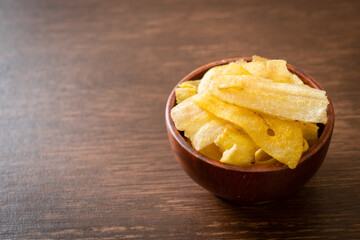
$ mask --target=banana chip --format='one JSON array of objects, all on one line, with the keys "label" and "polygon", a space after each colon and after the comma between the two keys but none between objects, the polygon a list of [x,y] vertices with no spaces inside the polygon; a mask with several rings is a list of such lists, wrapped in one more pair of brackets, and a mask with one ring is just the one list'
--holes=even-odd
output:
[{"label": "banana chip", "polygon": [[225,76],[226,75],[250,75],[250,74],[246,69],[241,66],[241,64],[234,63],[232,62],[231,64],[230,62],[222,73],[221,75]]},{"label": "banana chip", "polygon": [[211,159],[220,161],[220,158],[221,160],[223,154],[220,150],[215,144],[214,142],[206,147],[198,151],[202,154],[206,156]]},{"label": "banana chip", "polygon": [[309,149],[309,145],[306,139],[303,139],[303,152],[305,152]]},{"label": "banana chip", "polygon": [[255,152],[255,162],[263,162],[271,159],[272,157],[269,155],[264,151],[261,148],[259,149]]},{"label": "banana chip", "polygon": [[200,82],[200,80],[197,80],[193,81],[187,81],[179,85],[178,88],[175,89],[175,93],[176,99],[177,104],[181,103],[181,102],[197,93],[197,88]]},{"label": "banana chip", "polygon": [[189,98],[174,107],[171,111],[171,116],[177,129],[184,132],[185,137],[190,138],[206,123],[210,121],[213,117],[210,114],[199,107]]},{"label": "banana chip", "polygon": [[252,58],[252,62],[267,62],[268,60],[268,59],[255,55],[253,55]]},{"label": "banana chip", "polygon": [[196,89],[190,88],[177,88],[176,90],[175,88],[175,93],[177,105],[178,104],[182,102],[188,98],[196,94]]},{"label": "banana chip", "polygon": [[229,164],[242,166],[243,165],[251,165],[254,159],[255,151],[259,148],[252,140],[244,131],[239,131],[231,127],[227,127],[223,132],[215,141],[215,143],[223,153],[223,155],[220,161]]},{"label": "banana chip", "polygon": [[262,166],[269,165],[273,164],[277,162],[276,159],[273,158],[260,148],[260,149],[255,152],[255,160],[254,165],[258,166]]},{"label": "banana chip", "polygon": [[184,82],[177,87],[181,88],[191,88],[196,90],[201,81],[202,80],[190,80],[192,81],[188,81]]},{"label": "banana chip", "polygon": [[265,63],[267,64],[267,68],[268,74],[267,78],[271,79],[276,82],[291,83],[300,85],[304,85],[304,83],[294,74],[293,74],[288,70],[286,64],[288,63],[284,60],[269,60]]},{"label": "banana chip", "polygon": [[268,73],[266,65],[266,62],[259,61],[257,62],[246,62],[241,64],[242,67],[244,68],[252,75],[260,77],[267,77]]},{"label": "banana chip", "polygon": [[286,61],[282,60],[270,60],[266,62],[267,64],[267,68],[268,74],[267,78],[274,80],[276,82],[292,83],[291,82],[290,73],[287,68],[286,65]]},{"label": "banana chip", "polygon": [[204,148],[213,143],[224,130],[226,126],[226,123],[222,122],[223,121],[216,119],[214,119],[206,123],[197,131],[195,135],[191,137],[193,147],[197,150],[200,150]]},{"label": "banana chip", "polygon": [[289,166],[289,168],[295,168],[302,154],[303,146],[303,139],[302,130],[299,124],[295,122],[282,120],[266,115],[259,114],[250,110],[226,103],[206,93],[200,95],[198,94],[193,97],[193,101],[202,108],[220,118],[231,122],[240,127],[248,134],[255,143],[267,153],[279,161]]},{"label": "banana chip", "polygon": [[205,73],[198,87],[198,93],[202,93],[207,91],[213,79],[214,79],[222,74],[223,72],[227,67],[227,65],[220,65],[222,66],[217,66],[212,68]]},{"label": "banana chip", "polygon": [[307,142],[310,147],[317,142],[318,138],[318,131],[319,127],[315,124],[311,123],[303,123],[301,124],[304,138]]},{"label": "banana chip", "polygon": [[213,143],[217,138],[224,130],[229,123],[226,122],[205,111],[196,105],[192,100],[193,96],[184,101],[174,107],[171,111],[171,116],[174,122],[177,129],[184,132],[185,137],[191,140],[193,147],[198,151],[204,148]]},{"label": "banana chip", "polygon": [[305,86],[283,83],[274,82],[268,79],[260,78],[253,76],[244,75],[242,76],[220,76],[215,80],[212,81],[210,88],[211,93],[222,100],[232,104],[268,114],[273,116],[285,118],[291,120],[297,120],[307,122],[327,123],[327,106],[329,103],[324,91]]},{"label": "banana chip", "polygon": [[[243,166],[247,166],[251,164],[251,160],[250,162],[248,158],[246,158],[247,154],[245,154],[243,149],[242,146],[238,146],[237,144],[234,144],[232,148],[229,149],[224,151],[221,160],[220,158],[220,162],[232,165]],[[245,157],[245,158],[240,157],[243,156],[245,155]]]}]

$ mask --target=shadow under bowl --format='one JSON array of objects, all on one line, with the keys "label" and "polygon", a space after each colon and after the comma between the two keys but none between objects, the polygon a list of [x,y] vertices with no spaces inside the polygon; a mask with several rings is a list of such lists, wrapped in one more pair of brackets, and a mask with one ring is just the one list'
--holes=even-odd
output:
[{"label": "shadow under bowl", "polygon": [[[265,166],[235,166],[224,164],[216,160],[211,159],[199,153],[187,142],[185,137],[177,130],[170,115],[171,109],[176,105],[175,92],[175,87],[170,94],[167,102],[165,116],[168,135],[171,148],[175,155],[175,157],[185,172],[197,183],[204,188],[216,195],[224,199],[234,202],[246,204],[250,204],[258,202],[270,201],[287,195],[295,191],[305,184],[317,171],[323,162],[327,153],[331,139],[335,120],[333,106],[329,98],[329,104],[327,108],[328,120],[326,124],[320,126],[319,133],[319,139],[308,151],[304,153],[295,169],[289,169],[286,165],[280,164]],[[178,84],[187,81],[201,79],[207,70],[215,66],[223,65],[241,59],[247,61],[251,61],[251,57],[235,58],[221,60],[207,64],[196,69],[182,79]],[[292,66],[289,63],[287,66],[290,71],[298,76],[305,84],[317,89],[325,90],[313,78]]]}]

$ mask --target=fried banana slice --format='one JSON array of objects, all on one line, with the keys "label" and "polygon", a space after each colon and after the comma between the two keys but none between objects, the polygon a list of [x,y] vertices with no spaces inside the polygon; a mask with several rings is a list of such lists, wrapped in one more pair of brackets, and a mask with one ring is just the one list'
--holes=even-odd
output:
[{"label": "fried banana slice", "polygon": [[220,160],[221,162],[233,165],[244,166],[250,165],[254,160],[255,151],[259,148],[252,140],[244,131],[239,131],[231,127],[227,127],[219,137],[215,141],[215,143],[224,154]]},{"label": "fried banana slice", "polygon": [[190,88],[177,88],[176,90],[175,88],[176,103],[178,104],[182,102],[188,98],[196,94],[196,89]]},{"label": "fried banana slice", "polygon": [[268,73],[266,65],[266,62],[260,61],[256,61],[258,62],[248,62],[240,63],[240,65],[244,68],[252,75],[265,78],[267,77]]},{"label": "fried banana slice", "polygon": [[178,88],[175,89],[175,93],[176,99],[177,104],[181,103],[181,102],[197,93],[197,88],[200,82],[200,80],[197,80],[193,81],[187,81],[179,85]]},{"label": "fried banana slice", "polygon": [[177,129],[184,132],[185,137],[190,138],[206,123],[213,119],[213,118],[210,114],[199,107],[191,100],[192,96],[181,103],[176,105],[171,111],[171,116]]},{"label": "fried banana slice", "polygon": [[204,148],[213,143],[224,130],[227,124],[219,119],[212,119],[212,120],[206,123],[191,137],[191,141],[193,146],[196,150],[200,150]]},{"label": "fried banana slice", "polygon": [[255,55],[253,55],[252,58],[252,62],[267,62],[268,60],[268,59]]},{"label": "fried banana slice", "polygon": [[180,131],[184,131],[184,135],[190,140],[193,147],[198,151],[206,147],[214,142],[220,134],[224,131],[225,127],[229,124],[223,120],[218,118],[202,109],[192,101],[193,96],[184,101],[174,107],[171,111],[171,116],[175,124],[176,128]]},{"label": "fried banana slice", "polygon": [[306,139],[303,139],[303,152],[305,152],[309,149],[309,145]]},{"label": "fried banana slice", "polygon": [[278,161],[269,155],[264,151],[260,148],[255,153],[255,160],[254,165],[258,166],[262,166],[274,164]]},{"label": "fried banana slice", "polygon": [[327,123],[327,106],[329,103],[324,91],[312,88],[305,85],[298,85],[274,82],[271,80],[248,75],[240,76],[220,76],[213,80],[209,89],[212,94],[224,101],[238,106],[247,108],[274,116],[284,118],[291,120],[297,120],[307,122]]},{"label": "fried banana slice", "polygon": [[211,159],[219,161],[221,158],[223,153],[220,150],[215,144],[214,142],[206,147],[198,151],[202,154]]},{"label": "fried banana slice", "polygon": [[222,66],[217,66],[210,69],[204,74],[203,78],[202,78],[197,90],[198,93],[202,93],[208,90],[209,87],[213,79],[214,79],[221,75],[223,72],[227,67],[227,65],[220,65]]},{"label": "fried banana slice", "polygon": [[261,149],[258,149],[255,153],[255,162],[264,161],[266,161],[272,158],[270,155],[268,155],[265,151],[260,148]]},{"label": "fried banana slice", "polygon": [[301,123],[302,131],[303,131],[303,135],[305,139],[310,147],[318,141],[318,131],[319,127],[316,124],[312,123]]},{"label": "fried banana slice", "polygon": [[240,156],[244,156],[242,146],[237,146],[237,144],[235,144],[229,149],[224,151],[221,160],[220,158],[220,162],[232,165],[241,166],[248,166],[252,163],[248,161],[250,159],[243,158]]},{"label": "fried banana slice", "polygon": [[203,94],[198,94],[193,97],[193,100],[198,106],[220,118],[229,121],[243,129],[247,133],[257,146],[261,148],[272,157],[285,164],[290,168],[295,168],[302,154],[303,146],[303,135],[299,123],[291,121],[282,120],[266,115],[257,113],[247,109],[226,103],[212,96],[208,93]]},{"label": "fried banana slice", "polygon": [[190,80],[192,81],[188,81],[184,82],[177,87],[181,88],[191,88],[197,90],[198,85],[199,85],[201,80]]},{"label": "fried banana slice", "polygon": [[221,75],[225,76],[226,75],[250,75],[250,74],[246,69],[241,66],[241,64],[237,64],[237,63],[232,62],[228,64],[224,71],[223,71]]},{"label": "fried banana slice", "polygon": [[290,73],[287,68],[286,65],[286,61],[282,60],[270,60],[266,62],[267,66],[268,75],[267,78],[271,79],[276,82],[292,83],[291,82]]},{"label": "fried banana slice", "polygon": [[304,85],[304,83],[294,74],[289,71],[287,67],[287,62],[284,60],[269,60],[266,62],[267,66],[267,70],[268,74],[267,78],[271,79],[276,82],[291,83],[300,85]]}]

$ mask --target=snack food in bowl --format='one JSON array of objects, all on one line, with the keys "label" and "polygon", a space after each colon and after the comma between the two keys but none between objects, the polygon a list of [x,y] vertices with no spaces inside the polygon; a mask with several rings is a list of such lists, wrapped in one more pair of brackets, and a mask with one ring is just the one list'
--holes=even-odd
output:
[{"label": "snack food in bowl", "polygon": [[[283,60],[269,60],[255,56],[251,58],[228,59],[206,65],[194,71],[184,78],[169,96],[166,112],[166,119],[170,142],[176,158],[187,173],[198,183],[220,197],[241,202],[265,201],[287,194],[303,184],[317,171],[323,160],[330,142],[334,121],[332,105],[321,86],[310,77],[298,71]],[[259,189],[245,189],[255,186]]]}]

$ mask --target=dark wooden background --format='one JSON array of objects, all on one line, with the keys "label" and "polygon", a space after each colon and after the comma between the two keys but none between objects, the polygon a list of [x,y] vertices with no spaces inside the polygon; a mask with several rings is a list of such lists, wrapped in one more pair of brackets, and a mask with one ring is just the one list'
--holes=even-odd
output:
[{"label": "dark wooden background", "polygon": [[[75,238],[172,239],[360,239],[360,66],[360,1],[354,1],[159,1],[114,1],[70,0],[66,1],[36,0],[1,0],[0,5],[0,239],[71,239]],[[175,160],[169,146],[165,127],[164,112],[167,96],[178,81],[194,68],[218,59],[254,55],[284,59],[312,76],[325,87],[335,106],[336,123],[332,142],[326,160],[317,174],[296,194],[266,205],[252,206],[236,206],[217,198],[200,187],[185,174]]]}]

